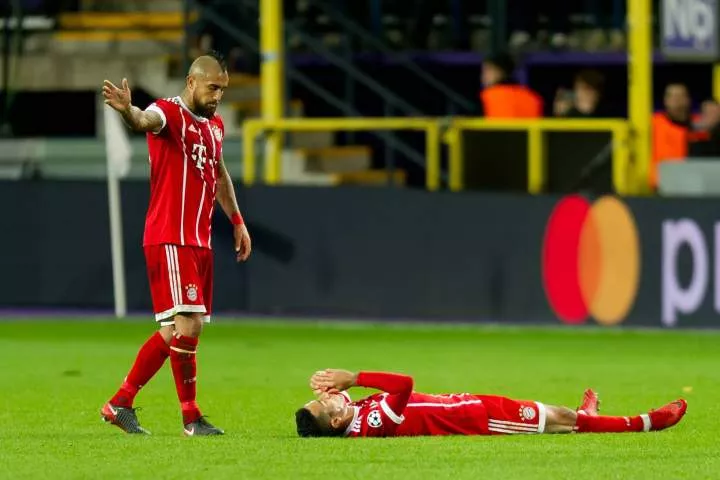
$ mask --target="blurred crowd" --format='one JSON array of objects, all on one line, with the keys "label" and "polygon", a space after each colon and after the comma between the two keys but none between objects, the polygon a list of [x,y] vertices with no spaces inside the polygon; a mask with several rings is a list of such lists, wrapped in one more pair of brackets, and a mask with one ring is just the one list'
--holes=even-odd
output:
[{"label": "blurred crowd", "polygon": [[[720,157],[720,106],[716,99],[693,99],[686,85],[679,81],[665,85],[663,97],[663,107],[654,113],[652,119],[653,150],[651,176],[651,186],[657,187],[657,167],[660,162],[676,161],[689,157]],[[482,87],[479,93],[479,101],[483,116],[490,118],[538,118],[543,116],[545,110],[542,98],[531,88],[513,80],[514,63],[510,54],[497,54],[487,57],[483,63],[481,75]],[[558,88],[552,107],[552,116],[560,118],[607,118],[615,115],[608,113],[604,87],[605,79],[601,72],[591,69],[584,69],[577,72],[571,89]],[[692,110],[693,101],[699,102],[701,106],[696,114]]]},{"label": "blurred crowd", "polygon": [[[559,88],[551,99],[545,91],[543,97],[531,88],[515,81],[515,60],[526,50],[624,50],[625,46],[626,0],[580,0],[573,2],[558,0],[283,0],[286,21],[300,25],[303,31],[321,38],[335,36],[344,29],[327,11],[341,12],[365,28],[375,37],[383,38],[398,47],[410,50],[433,50],[490,51],[488,37],[499,29],[504,35],[501,54],[485,55],[480,78],[482,84],[477,99],[481,114],[493,118],[534,118],[548,115],[567,118],[599,118],[617,116],[617,109],[610,108],[615,96],[606,91],[606,79],[602,71],[591,69],[578,69],[569,88]],[[653,117],[653,164],[691,156],[720,156],[720,107],[714,99],[693,97],[684,83],[672,82],[659,87],[664,89],[663,106]],[[194,52],[216,49],[228,57],[230,65],[240,70],[258,72],[257,53],[244,50],[232,35],[218,26],[212,16],[231,20],[233,25],[247,36],[259,38],[257,7],[238,0],[194,0],[203,8],[193,27]],[[0,0],[0,13],[5,15],[20,5],[25,15],[52,14],[69,10],[89,10],[102,11],[124,9],[140,10],[153,8],[161,3],[132,0]],[[654,0],[653,9],[658,12],[659,0]],[[651,174],[656,182],[656,167]],[[319,8],[320,3],[331,8]]]},{"label": "blurred crowd", "polygon": [[[287,20],[300,22],[306,31],[322,34],[335,32],[337,26],[324,12],[317,2],[334,7],[377,36],[385,39],[399,47],[417,50],[431,49],[480,50],[488,46],[488,35],[495,29],[505,33],[503,41],[512,51],[539,48],[567,48],[587,50],[621,50],[626,47],[624,32],[627,0],[580,0],[573,2],[558,0],[386,0],[283,0]],[[14,4],[21,5],[25,14],[54,14],[61,11],[84,10],[109,11],[121,9],[150,10],[158,3],[142,0],[0,0],[0,15],[9,12]],[[257,26],[257,14],[242,7],[246,3],[238,0],[194,0],[230,13],[240,26]],[[659,0],[653,0],[654,8],[658,8]]]},{"label": "blurred crowd", "polygon": [[471,48],[478,43],[477,38],[484,28],[496,28],[500,26],[494,19],[504,19],[506,23],[502,27],[507,36],[506,40],[511,51],[538,48],[580,48],[586,50],[611,49],[623,50],[625,42],[624,28],[626,0],[580,0],[573,2],[558,0],[508,0],[504,1],[486,0],[415,0],[410,2],[403,0],[384,0],[385,9],[397,16],[412,3],[415,21],[411,25],[411,46],[421,49],[431,47],[428,41],[434,28],[442,25],[444,18],[453,28],[453,43],[456,48]]}]

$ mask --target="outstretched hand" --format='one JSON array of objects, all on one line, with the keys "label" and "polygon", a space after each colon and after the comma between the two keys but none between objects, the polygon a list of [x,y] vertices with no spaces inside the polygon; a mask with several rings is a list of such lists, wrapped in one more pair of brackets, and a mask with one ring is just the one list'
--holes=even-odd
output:
[{"label": "outstretched hand", "polygon": [[104,80],[103,91],[103,95],[105,99],[105,104],[120,112],[127,111],[131,105],[131,92],[126,78],[123,78],[121,88],[118,87],[108,80]]}]

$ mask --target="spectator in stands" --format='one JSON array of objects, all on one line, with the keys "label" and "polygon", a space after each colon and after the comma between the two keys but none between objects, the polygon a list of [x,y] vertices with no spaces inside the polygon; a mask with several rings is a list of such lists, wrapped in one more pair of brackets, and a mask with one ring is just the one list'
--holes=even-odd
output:
[{"label": "spectator in stands", "polygon": [[603,75],[599,72],[595,70],[582,70],[576,76],[574,82],[573,90],[569,91],[562,88],[558,90],[554,103],[554,115],[559,117],[576,118],[598,118],[607,117],[608,108],[602,100],[605,80]]},{"label": "spectator in stands", "polygon": [[508,54],[498,54],[485,59],[483,63],[481,77],[483,88],[479,95],[482,114],[488,118],[537,118],[543,116],[543,100],[538,94],[529,88],[515,83],[512,79],[514,68],[514,62]]},{"label": "spectator in stands", "polygon": [[689,143],[697,141],[703,141],[708,139],[708,128],[714,127],[717,122],[716,116],[717,112],[712,104],[706,103],[704,107],[704,115],[691,115],[691,99],[687,87],[681,83],[672,83],[666,86],[664,94],[664,102],[665,110],[654,114],[652,121],[652,161],[650,171],[650,184],[653,189],[657,187],[659,163],[669,161],[682,161],[688,156]]},{"label": "spectator in stands", "polygon": [[694,136],[692,133],[688,148],[688,155],[691,157],[720,157],[720,104],[713,98],[702,103],[700,115],[693,124]]}]

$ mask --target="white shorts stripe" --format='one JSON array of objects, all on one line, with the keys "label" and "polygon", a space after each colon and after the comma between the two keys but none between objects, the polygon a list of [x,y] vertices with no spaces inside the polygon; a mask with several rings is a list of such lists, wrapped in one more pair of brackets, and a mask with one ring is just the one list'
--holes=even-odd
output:
[{"label": "white shorts stripe", "polygon": [[179,268],[179,263],[178,259],[177,246],[171,244],[171,259],[173,260],[174,268],[173,270],[175,279],[174,282],[176,287],[176,291],[177,305],[182,304],[182,289],[181,278]]},{"label": "white shorts stripe", "polygon": [[173,260],[171,256],[171,245],[165,245],[166,260],[167,262],[169,285],[173,303],[173,306],[178,305],[180,302],[177,296],[177,291],[175,283],[175,276],[173,272],[174,268],[174,264]]},{"label": "white shorts stripe", "polygon": [[510,430],[522,432],[538,432],[538,425],[519,426],[498,424],[491,421],[489,421],[488,424],[490,428],[494,428]]},{"label": "white shorts stripe", "polygon": [[524,431],[505,429],[494,427],[489,427],[489,431],[498,433],[513,434],[530,434],[537,433],[537,431]]},{"label": "white shorts stripe", "polygon": [[538,427],[538,423],[525,423],[506,421],[503,420],[489,419],[489,422],[495,423],[499,425],[510,426],[526,427],[531,426],[529,427],[537,428]]}]

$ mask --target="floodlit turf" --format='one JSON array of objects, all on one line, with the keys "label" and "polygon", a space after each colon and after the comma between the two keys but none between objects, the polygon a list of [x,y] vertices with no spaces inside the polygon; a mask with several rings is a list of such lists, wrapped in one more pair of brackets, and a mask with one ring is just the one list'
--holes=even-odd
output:
[{"label": "floodlit turf", "polygon": [[[141,343],[152,331],[152,322],[96,320],[74,321],[2,320],[0,331],[0,478],[207,478],[290,479],[303,478],[480,479],[487,478],[590,479],[619,478],[717,478],[720,473],[718,438],[720,431],[720,337],[719,333],[452,327],[393,325],[261,322],[247,323],[219,322],[206,329],[199,351],[199,403],[212,421],[229,432],[222,438],[182,438],[179,410],[168,364],[137,398],[142,424],[154,433],[151,437],[126,436],[119,429],[100,423],[98,410],[120,383]],[[300,439],[295,437],[293,411],[310,397],[307,380],[314,370],[325,367],[392,370],[414,374],[417,390],[432,392],[466,392],[499,394],[576,407],[584,388],[591,385],[600,392],[605,414],[638,414],[684,395],[690,405],[684,421],[669,431],[645,434],[377,439]]]}]

